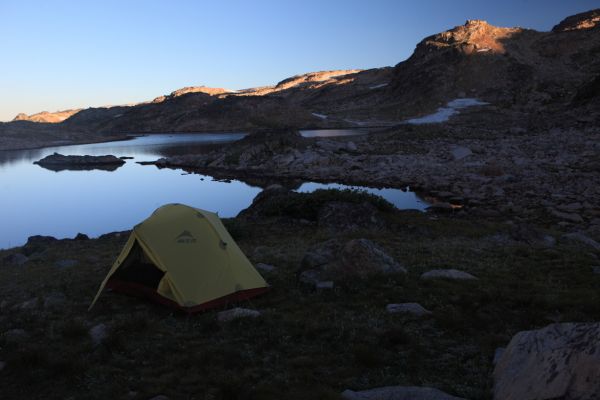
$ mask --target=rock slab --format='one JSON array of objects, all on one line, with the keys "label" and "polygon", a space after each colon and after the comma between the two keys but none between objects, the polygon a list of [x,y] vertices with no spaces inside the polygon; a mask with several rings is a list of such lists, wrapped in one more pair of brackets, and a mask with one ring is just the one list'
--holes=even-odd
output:
[{"label": "rock slab", "polygon": [[600,323],[556,323],[539,330],[521,331],[514,336],[496,364],[493,375],[495,400],[533,400],[544,399],[583,400],[599,399],[600,392]]}]

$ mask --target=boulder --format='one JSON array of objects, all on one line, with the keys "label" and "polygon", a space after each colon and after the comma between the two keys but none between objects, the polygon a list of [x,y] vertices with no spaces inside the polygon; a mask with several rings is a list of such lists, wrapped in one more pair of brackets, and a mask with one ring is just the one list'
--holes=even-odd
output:
[{"label": "boulder", "polygon": [[580,232],[575,232],[573,233],[569,233],[562,236],[563,240],[584,244],[597,251],[600,251],[600,243],[599,243],[591,238]]},{"label": "boulder", "polygon": [[46,236],[36,235],[28,238],[26,243],[23,248],[23,253],[27,256],[44,251],[47,247],[59,240],[51,236]]},{"label": "boulder", "polygon": [[316,282],[315,287],[318,290],[330,290],[334,288],[334,282],[332,281],[318,281],[320,282]]},{"label": "boulder", "polygon": [[386,307],[386,311],[389,313],[409,314],[414,315],[420,317],[427,316],[432,314],[432,312],[426,309],[418,303],[400,303],[398,304],[388,304]]},{"label": "boulder", "polygon": [[380,247],[373,242],[367,239],[354,239],[345,244],[340,255],[340,263],[339,268],[343,273],[355,275],[365,275],[373,273],[405,273],[408,271],[397,262]]},{"label": "boulder", "polygon": [[360,391],[345,390],[341,395],[342,399],[347,400],[463,400],[462,398],[456,397],[445,393],[435,388],[423,387],[393,386],[387,386],[389,387],[384,387]]},{"label": "boulder", "polygon": [[508,400],[569,399],[586,400],[597,399],[600,391],[600,323],[557,323],[538,330],[524,331],[517,333],[512,339],[496,365],[493,374],[495,400]]},{"label": "boulder", "polygon": [[311,246],[305,253],[301,262],[302,269],[312,269],[321,267],[335,260],[343,244],[337,239],[330,239],[330,240]]},{"label": "boulder", "polygon": [[471,150],[469,148],[461,146],[454,146],[450,151],[451,154],[454,160],[458,161],[463,159],[473,154]]},{"label": "boulder", "polygon": [[108,336],[108,330],[107,326],[103,323],[100,323],[91,328],[88,332],[94,346],[99,346]]},{"label": "boulder", "polygon": [[478,278],[466,272],[454,269],[436,269],[423,273],[420,278],[423,280],[439,279],[458,280],[477,280]]},{"label": "boulder", "polygon": [[257,263],[256,265],[255,263],[255,268],[263,272],[272,272],[276,270],[275,266],[269,264],[261,263]]},{"label": "boulder", "polygon": [[249,318],[247,317],[254,318],[258,317],[262,314],[258,311],[249,309],[241,308],[234,308],[232,309],[220,312],[217,315],[217,320],[220,322],[229,322],[241,318]]}]

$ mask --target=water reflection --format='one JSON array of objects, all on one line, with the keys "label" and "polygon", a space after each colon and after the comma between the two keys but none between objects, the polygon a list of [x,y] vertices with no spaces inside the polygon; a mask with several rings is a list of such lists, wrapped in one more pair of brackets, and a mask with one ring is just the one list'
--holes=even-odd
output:
[{"label": "water reflection", "polygon": [[[262,189],[264,182],[235,180],[218,181],[207,175],[183,174],[182,170],[162,169],[139,165],[138,161],[150,161],[169,155],[212,150],[243,137],[243,133],[219,134],[175,134],[146,136],[124,141],[7,152],[0,152],[0,249],[24,244],[28,236],[36,235],[49,235],[61,238],[75,236],[79,231],[93,237],[109,232],[129,229],[152,213],[156,208],[167,203],[182,203],[216,212],[223,217],[232,217],[251,204],[253,199]],[[103,170],[79,171],[64,170],[57,172],[38,167],[32,163],[55,152],[67,155],[99,155],[112,154],[118,157],[130,157],[122,167],[112,172]],[[381,195],[400,208],[424,209],[424,204],[414,193],[393,189],[362,188],[370,192]],[[308,183],[296,181],[293,187],[300,191],[309,191],[319,188],[344,188],[348,186],[336,184]]]}]

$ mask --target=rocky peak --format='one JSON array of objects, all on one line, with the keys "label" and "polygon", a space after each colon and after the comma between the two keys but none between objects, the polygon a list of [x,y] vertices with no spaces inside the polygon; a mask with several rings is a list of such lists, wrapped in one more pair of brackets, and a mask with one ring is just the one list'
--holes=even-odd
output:
[{"label": "rocky peak", "polygon": [[557,25],[553,27],[552,32],[563,32],[579,30],[583,30],[592,29],[600,25],[600,9],[593,10],[581,13],[568,17],[563,20]]},{"label": "rocky peak", "polygon": [[517,33],[521,32],[522,28],[507,28],[494,26],[483,20],[473,19],[475,20],[467,20],[465,24],[444,32],[425,38],[417,47],[417,52],[422,51],[430,52],[435,49],[440,49],[455,48],[466,54],[481,53],[505,53],[505,48],[503,42]]},{"label": "rocky peak", "polygon": [[222,88],[216,88],[208,87],[203,85],[201,86],[195,86],[185,87],[174,91],[167,95],[160,96],[154,99],[151,103],[160,103],[168,99],[178,97],[186,94],[193,93],[203,93],[212,96],[216,96],[230,92],[229,90]]}]

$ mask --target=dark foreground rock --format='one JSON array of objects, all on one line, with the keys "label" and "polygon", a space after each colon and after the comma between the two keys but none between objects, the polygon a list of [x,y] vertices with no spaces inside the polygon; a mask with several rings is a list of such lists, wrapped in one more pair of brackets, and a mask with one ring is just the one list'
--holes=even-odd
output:
[{"label": "dark foreground rock", "polygon": [[384,387],[361,391],[346,390],[340,396],[345,400],[461,400],[461,398],[449,395],[435,388],[421,387],[387,386],[389,387]]},{"label": "dark foreground rock", "polygon": [[597,399],[600,395],[600,323],[557,323],[538,330],[518,332],[512,339],[500,358],[494,370],[494,400],[572,399],[585,400]]},{"label": "dark foreground rock", "polygon": [[68,169],[81,170],[100,169],[113,170],[126,163],[125,161],[113,155],[103,155],[99,156],[83,155],[85,156],[69,155],[65,156],[58,153],[55,153],[33,163],[52,170],[57,171]]}]

